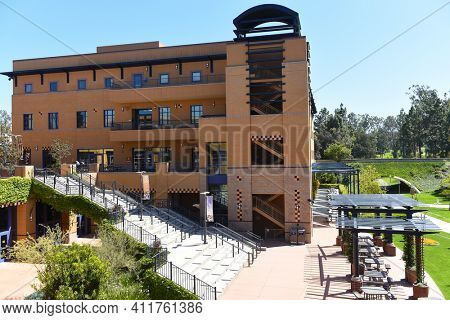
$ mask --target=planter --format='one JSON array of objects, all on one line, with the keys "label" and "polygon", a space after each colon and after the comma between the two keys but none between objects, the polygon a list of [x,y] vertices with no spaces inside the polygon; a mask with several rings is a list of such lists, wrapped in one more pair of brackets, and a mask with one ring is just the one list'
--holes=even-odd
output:
[{"label": "planter", "polygon": [[384,246],[383,245],[383,240],[381,236],[374,236],[373,239],[374,245],[380,247]]},{"label": "planter", "polygon": [[360,277],[352,277],[351,280],[351,291],[355,291],[359,292],[361,291],[362,281]]},{"label": "planter", "polygon": [[342,241],[342,237],[341,236],[337,236],[336,239],[336,246],[341,246]]},{"label": "planter", "polygon": [[396,256],[396,248],[394,244],[390,243],[385,243],[384,248],[384,255],[387,256]]},{"label": "planter", "polygon": [[421,284],[414,284],[413,287],[413,299],[416,300],[420,298],[427,298],[429,294],[429,287],[425,284],[419,283]]},{"label": "planter", "polygon": [[417,280],[417,276],[416,271],[415,269],[405,269],[405,277],[408,282],[409,283],[413,285]]}]

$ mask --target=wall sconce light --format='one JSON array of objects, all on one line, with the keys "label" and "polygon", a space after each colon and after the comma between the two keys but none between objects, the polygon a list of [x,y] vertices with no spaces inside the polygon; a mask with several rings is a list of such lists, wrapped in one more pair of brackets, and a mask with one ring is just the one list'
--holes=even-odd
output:
[{"label": "wall sconce light", "polygon": [[124,151],[124,146],[125,148],[124,144],[121,144],[122,151]]},{"label": "wall sconce light", "polygon": [[125,109],[122,105],[121,110],[123,113]]},{"label": "wall sconce light", "polygon": [[35,147],[36,152],[37,151],[38,151],[39,148],[37,144]]},{"label": "wall sconce light", "polygon": [[175,67],[178,71],[179,68],[179,65],[177,63]]},{"label": "wall sconce light", "polygon": [[213,109],[215,106],[215,99],[212,104]]},{"label": "wall sconce light", "polygon": [[205,66],[207,68],[209,68],[209,63],[206,63]]}]

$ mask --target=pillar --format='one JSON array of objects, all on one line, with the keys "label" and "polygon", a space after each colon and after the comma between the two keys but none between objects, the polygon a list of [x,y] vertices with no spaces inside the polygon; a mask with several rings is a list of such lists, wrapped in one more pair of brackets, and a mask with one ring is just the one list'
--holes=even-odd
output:
[{"label": "pillar", "polygon": [[61,214],[61,230],[68,233],[68,243],[72,243],[73,241],[77,239],[77,215],[73,212],[66,212]]}]

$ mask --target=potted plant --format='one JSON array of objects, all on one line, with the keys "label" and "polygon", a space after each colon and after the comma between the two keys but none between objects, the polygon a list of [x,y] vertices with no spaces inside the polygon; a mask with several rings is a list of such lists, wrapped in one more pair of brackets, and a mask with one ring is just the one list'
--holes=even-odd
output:
[{"label": "potted plant", "polygon": [[416,270],[417,280],[415,284],[413,286],[413,299],[418,300],[416,299],[423,298],[427,298],[429,293],[429,289],[428,285],[424,282],[425,274],[424,267],[422,258],[423,258],[422,254],[423,254],[420,249],[421,244],[422,245],[420,236],[419,236],[417,237],[416,238]]},{"label": "potted plant", "polygon": [[403,235],[404,239],[403,254],[402,259],[405,263],[405,277],[407,281],[411,284],[415,284],[417,276],[416,275],[415,265],[414,254],[414,239],[412,235],[406,235],[405,233],[404,237]]}]

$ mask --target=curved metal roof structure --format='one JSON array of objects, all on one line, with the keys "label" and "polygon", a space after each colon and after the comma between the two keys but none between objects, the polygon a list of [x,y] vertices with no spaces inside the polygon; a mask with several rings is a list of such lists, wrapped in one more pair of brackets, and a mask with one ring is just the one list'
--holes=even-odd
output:
[{"label": "curved metal roof structure", "polygon": [[[233,20],[236,30],[234,31],[237,37],[235,40],[246,39],[248,34],[265,32],[292,30],[292,35],[299,36],[301,27],[298,13],[284,6],[273,4],[263,4],[251,8],[245,11]],[[274,23],[279,23],[282,25],[274,25],[263,27],[257,27],[262,24],[269,23]],[[286,34],[282,35],[286,37]]]}]

